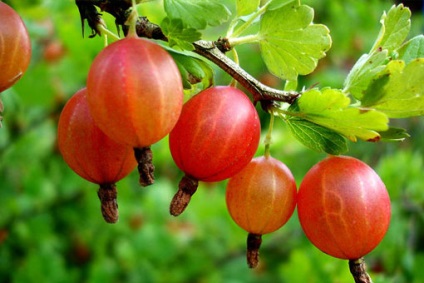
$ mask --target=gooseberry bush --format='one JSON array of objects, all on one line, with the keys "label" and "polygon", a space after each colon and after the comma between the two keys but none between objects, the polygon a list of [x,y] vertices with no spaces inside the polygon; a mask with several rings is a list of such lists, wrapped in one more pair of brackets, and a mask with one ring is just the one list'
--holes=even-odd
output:
[{"label": "gooseberry bush", "polygon": [[[80,176],[100,186],[98,194],[104,219],[112,224],[118,220],[116,182],[125,177],[138,164],[141,186],[154,184],[154,155],[151,146],[169,135],[170,156],[184,175],[170,204],[170,214],[177,216],[185,210],[200,182],[218,182],[227,180],[226,203],[230,215],[234,222],[247,232],[247,260],[250,267],[258,266],[261,236],[279,230],[292,216],[297,205],[299,221],[306,236],[317,248],[334,257],[347,260],[355,282],[372,282],[365,269],[364,257],[381,242],[390,224],[390,200],[384,184],[373,169],[360,160],[347,156],[349,144],[358,140],[374,143],[409,139],[408,130],[392,126],[392,120],[420,116],[424,113],[424,39],[422,35],[409,38],[411,12],[402,4],[393,7],[381,16],[381,28],[372,47],[355,62],[340,89],[330,85],[299,86],[300,77],[313,73],[332,46],[330,31],[324,24],[315,22],[313,8],[303,4],[299,0],[235,1],[235,13],[231,14],[229,7],[217,1],[163,0],[164,19],[156,23],[138,14],[139,7],[150,1],[110,0],[76,0],[85,33],[88,24],[91,38],[104,37],[106,45],[94,60],[88,74],[86,87],[75,94],[64,108],[58,126],[58,143],[65,162]],[[272,128],[275,119],[283,122],[298,141],[313,151],[327,153],[328,157],[311,168],[297,184],[289,168],[283,162],[272,157]],[[259,46],[263,61],[270,72],[284,82],[283,90],[265,85],[240,67],[239,61],[250,60],[237,55],[238,46],[249,44]],[[260,149],[261,122],[258,113],[270,115],[270,124],[265,142],[265,154]],[[233,77],[230,85],[215,85],[213,65]],[[226,32],[213,40],[205,39],[209,27],[226,26]],[[114,16],[117,30],[108,29],[100,12]]]}]

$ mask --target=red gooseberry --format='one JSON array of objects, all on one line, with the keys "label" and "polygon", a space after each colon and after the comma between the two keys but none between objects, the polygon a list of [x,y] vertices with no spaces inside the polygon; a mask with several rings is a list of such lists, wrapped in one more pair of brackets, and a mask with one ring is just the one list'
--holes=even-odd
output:
[{"label": "red gooseberry", "polygon": [[130,35],[107,46],[97,55],[90,68],[87,80],[88,99],[91,112],[96,123],[100,129],[117,142],[130,145],[134,148],[135,156],[139,164],[140,184],[144,186],[154,183],[151,145],[157,142],[167,135],[175,125],[181,112],[183,101],[183,92],[181,76],[177,66],[170,55],[159,45],[150,40],[140,38],[135,35]]},{"label": "red gooseberry", "polygon": [[331,156],[314,165],[304,177],[299,189],[298,198],[298,214],[301,226],[309,240],[322,251],[337,258],[353,260],[359,259],[370,252],[380,243],[389,227],[391,210],[389,196],[384,184],[375,171],[365,163],[355,158],[346,156]]},{"label": "red gooseberry", "polygon": [[[250,163],[234,176],[229,179],[226,192],[226,202],[228,210],[232,218],[238,225],[249,233],[248,242],[255,242],[260,241],[260,236],[275,231],[284,225],[293,214],[296,204],[296,197],[297,193],[295,180],[289,168],[282,162],[270,156],[262,156],[253,159]],[[248,253],[247,255],[249,266],[254,267],[259,263],[257,258],[259,247],[248,247]]]},{"label": "red gooseberry", "polygon": [[94,122],[89,109],[86,94],[86,87],[76,93],[68,100],[61,113],[58,125],[58,147],[65,161],[71,169],[83,178],[93,183],[101,185],[98,193],[102,203],[102,212],[104,217],[107,222],[116,222],[118,217],[117,212],[115,183],[129,174],[136,167],[136,162],[133,156],[133,150],[130,146],[117,143],[101,131]]},{"label": "red gooseberry", "polygon": [[[218,86],[204,90],[190,99],[184,106],[179,121],[171,132],[169,138],[170,151],[176,164],[186,175],[180,183],[180,188],[171,205],[171,214],[176,215],[180,214],[188,203],[189,198],[178,205],[181,194],[191,196],[197,188],[197,181],[213,182],[224,180],[234,175],[250,162],[257,149],[260,137],[260,121],[255,108],[249,99],[242,91],[230,86]],[[187,186],[192,188],[188,190]]]},{"label": "red gooseberry", "polygon": [[20,16],[16,12],[16,11],[6,4],[0,1],[0,79],[0,93],[15,84],[22,76],[29,66],[31,55],[31,44],[28,32],[26,27]]},{"label": "red gooseberry", "polygon": [[175,125],[180,115],[183,102],[183,93],[181,76],[177,67],[171,56],[159,45],[147,39],[130,36],[115,42],[106,47],[97,55],[90,68],[87,80],[88,99],[90,108],[94,119],[98,125],[105,133],[118,142],[129,145],[136,149],[152,145],[167,135]]}]

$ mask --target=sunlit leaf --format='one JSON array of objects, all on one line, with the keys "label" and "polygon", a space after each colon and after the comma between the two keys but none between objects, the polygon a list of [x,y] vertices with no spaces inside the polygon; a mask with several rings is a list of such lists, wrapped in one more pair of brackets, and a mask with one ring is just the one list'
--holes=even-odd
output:
[{"label": "sunlit leaf", "polygon": [[314,15],[313,9],[304,5],[299,6],[295,5],[287,5],[278,9],[267,11],[262,17],[260,26],[259,39],[263,58],[269,70],[275,75],[283,79],[292,80],[296,80],[298,75],[305,75],[310,73],[316,68],[319,59],[323,58],[331,46],[331,39],[327,26],[312,23]]},{"label": "sunlit leaf", "polygon": [[379,35],[371,50],[371,51],[375,51],[379,49],[386,49],[392,51],[398,48],[405,40],[410,30],[411,24],[410,18],[411,14],[410,10],[402,5],[392,6],[388,13],[384,13],[380,21],[382,25]]},{"label": "sunlit leaf", "polygon": [[384,72],[384,73],[388,74],[389,81],[381,88],[375,88],[375,94],[379,99],[370,100],[372,102],[365,105],[366,106],[371,106],[385,113],[392,118],[402,118],[423,115],[424,111],[424,58],[412,60],[407,66],[404,61],[396,60],[389,62]]},{"label": "sunlit leaf", "polygon": [[236,6],[237,16],[244,16],[252,13],[256,11],[260,4],[260,0],[237,0],[236,2]]},{"label": "sunlit leaf", "polygon": [[296,138],[303,144],[313,150],[320,152],[325,152],[329,154],[338,155],[343,153],[348,150],[347,144],[347,140],[341,135],[329,129],[324,127],[302,119],[296,118],[290,118],[292,119],[287,119],[287,123],[291,131]]},{"label": "sunlit leaf", "polygon": [[388,118],[384,113],[370,109],[364,109],[356,107],[350,105],[350,100],[341,90],[333,89],[327,89],[319,90],[313,89],[304,92],[298,100],[296,108],[291,108],[298,112],[295,116],[302,118],[335,131],[343,135],[352,141],[356,141],[357,138],[368,141],[374,141],[379,139],[379,131],[384,131],[388,129]]},{"label": "sunlit leaf", "polygon": [[179,19],[183,21],[190,27],[197,29],[204,29],[207,25],[214,26],[218,25],[226,21],[229,17],[231,13],[225,5],[216,0],[211,0],[207,1],[201,0],[164,0],[164,7],[167,14],[169,18],[175,19]]},{"label": "sunlit leaf", "polygon": [[272,0],[268,7],[268,10],[272,10],[280,8],[283,6],[284,6],[293,2],[295,2],[295,0]]}]

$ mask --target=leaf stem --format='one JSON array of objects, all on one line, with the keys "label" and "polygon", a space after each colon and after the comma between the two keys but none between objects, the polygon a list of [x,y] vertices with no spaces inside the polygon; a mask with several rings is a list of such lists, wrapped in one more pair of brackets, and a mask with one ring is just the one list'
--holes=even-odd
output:
[{"label": "leaf stem", "polygon": [[126,23],[129,27],[128,31],[127,36],[132,37],[137,37],[137,28],[136,30],[138,16],[138,12],[137,12],[135,0],[132,0],[132,5],[131,12],[127,19]]},{"label": "leaf stem", "polygon": [[234,38],[228,38],[228,42],[231,47],[234,47],[238,45],[249,43],[259,42],[261,39],[259,34],[254,34],[256,35],[248,35],[240,37]]},{"label": "leaf stem", "polygon": [[265,147],[265,151],[264,155],[265,157],[269,157],[270,155],[270,146],[272,142],[272,134],[274,122],[274,114],[272,108],[269,110],[270,116],[270,121],[267,133],[264,141]]},{"label": "leaf stem", "polygon": [[101,24],[97,25],[97,29],[105,36],[109,36],[115,40],[119,40],[120,38],[119,36],[108,29],[104,26],[104,25]]},{"label": "leaf stem", "polygon": [[264,13],[266,12],[268,5],[273,1],[269,1],[259,9],[253,14],[251,16],[248,20],[233,32],[226,37],[231,38],[236,38],[240,36],[246,29],[250,27],[253,22],[260,16]]}]

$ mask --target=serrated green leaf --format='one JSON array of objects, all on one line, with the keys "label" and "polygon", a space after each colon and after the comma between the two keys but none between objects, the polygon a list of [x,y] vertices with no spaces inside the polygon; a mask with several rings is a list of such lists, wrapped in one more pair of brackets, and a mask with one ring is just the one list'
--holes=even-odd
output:
[{"label": "serrated green leaf", "polygon": [[170,53],[177,65],[180,71],[183,81],[183,85],[185,89],[190,89],[196,84],[201,84],[201,89],[205,89],[213,84],[213,70],[210,65],[201,59],[194,56],[167,48],[168,52]]},{"label": "serrated green leaf", "polygon": [[388,57],[388,50],[383,50],[381,51],[377,51],[370,54],[363,54],[360,58],[355,64],[349,73],[344,83],[344,93],[350,93],[355,99],[361,100],[373,79],[380,72],[385,69],[385,63]]},{"label": "serrated green leaf", "polygon": [[161,24],[161,28],[164,34],[168,38],[168,42],[171,47],[175,46],[179,46],[183,50],[192,50],[195,48],[191,43],[200,39],[201,39],[201,33],[196,30],[192,28],[185,28],[182,20],[178,19],[173,19],[165,18]]},{"label": "serrated green leaf", "polygon": [[329,129],[313,123],[306,120],[295,118],[287,119],[287,123],[293,135],[303,144],[313,150],[320,152],[325,152],[329,154],[338,155],[347,152],[348,148],[347,145],[347,141],[344,137],[337,133]]},{"label": "serrated green leaf", "polygon": [[396,141],[396,142],[405,140],[405,139],[410,137],[410,136],[406,131],[405,129],[401,128],[390,127],[387,131],[381,132],[380,133],[381,137],[381,141],[391,142]]},{"label": "serrated green leaf", "polygon": [[268,10],[274,10],[282,7],[296,1],[297,0],[272,0],[268,7]]},{"label": "serrated green leaf", "polygon": [[256,11],[258,8],[260,4],[260,0],[237,0],[236,2],[236,6],[237,16],[239,17],[248,15]]},{"label": "serrated green leaf", "polygon": [[263,16],[261,20],[259,35],[259,41],[261,48],[263,58],[269,70],[275,75],[283,79],[292,80],[296,80],[299,74],[304,75],[311,73],[316,68],[319,59],[323,58],[331,46],[331,39],[328,28],[326,26],[312,23],[314,15],[313,9],[305,5],[287,5],[275,10],[268,10]]},{"label": "serrated green leaf", "polygon": [[180,19],[186,23],[190,27],[197,29],[203,29],[207,27],[207,25],[216,26],[228,20],[228,19],[231,14],[228,8],[223,4],[218,1],[214,0],[207,1],[201,0],[164,0],[164,8],[169,18],[176,19]]},{"label": "serrated green leaf", "polygon": [[384,113],[374,110],[360,108],[351,106],[349,97],[345,96],[341,90],[335,89],[324,89],[321,91],[313,89],[305,92],[298,98],[297,105],[298,112],[295,116],[302,118],[337,132],[354,141],[358,138],[366,141],[379,139],[379,131],[384,131],[388,129],[388,118]]},{"label": "serrated green leaf", "polygon": [[370,52],[380,49],[386,49],[392,51],[400,47],[405,40],[410,30],[411,24],[410,18],[411,14],[410,10],[402,5],[392,6],[388,13],[384,13],[380,21],[382,25],[379,35]]},{"label": "serrated green leaf", "polygon": [[424,115],[424,58],[413,59],[407,66],[404,61],[398,60],[394,60],[388,63],[384,72],[390,75],[390,80],[383,88],[375,89],[377,97],[381,98],[372,102],[375,103],[367,105],[385,113],[391,118],[403,118]]},{"label": "serrated green leaf", "polygon": [[398,53],[399,55],[398,59],[403,60],[408,64],[411,61],[418,58],[424,58],[424,35],[418,35],[405,43],[402,47],[398,49]]}]

